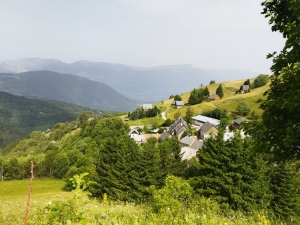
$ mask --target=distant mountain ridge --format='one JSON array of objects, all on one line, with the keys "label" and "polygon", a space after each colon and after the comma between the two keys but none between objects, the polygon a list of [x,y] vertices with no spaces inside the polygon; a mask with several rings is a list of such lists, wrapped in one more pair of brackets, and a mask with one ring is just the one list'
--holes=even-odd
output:
[{"label": "distant mountain ridge", "polygon": [[22,58],[24,59],[0,61],[0,72],[11,73],[16,73],[41,70],[47,70],[62,73],[73,74],[106,84],[127,97],[140,103],[157,103],[163,99],[167,99],[171,94],[180,94],[192,90],[195,86],[206,85],[212,80],[216,80],[216,82],[222,82],[232,80],[251,78],[256,77],[259,73],[243,70],[226,70],[204,69],[196,68],[189,64],[179,65],[170,65],[151,67],[135,67],[122,64],[116,64],[101,62],[92,62],[83,60],[72,63],[65,63],[56,59]]},{"label": "distant mountain ridge", "polygon": [[94,109],[109,111],[114,111],[125,112],[133,110],[137,107],[137,103],[129,99],[111,88],[107,85],[102,83],[93,81],[89,79],[75,75],[65,74],[49,71],[32,71],[17,74],[7,73],[0,73],[0,91],[5,91],[15,95],[35,97],[50,99],[74,104]]}]

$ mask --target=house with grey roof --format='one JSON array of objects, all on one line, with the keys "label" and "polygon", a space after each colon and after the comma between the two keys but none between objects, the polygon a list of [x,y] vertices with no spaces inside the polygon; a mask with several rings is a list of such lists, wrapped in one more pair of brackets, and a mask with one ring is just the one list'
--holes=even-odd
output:
[{"label": "house with grey roof", "polygon": [[184,102],[182,101],[176,101],[174,100],[171,104],[171,106],[173,106],[177,108],[180,108],[184,106]]},{"label": "house with grey roof", "polygon": [[217,134],[218,132],[218,131],[217,127],[213,124],[209,123],[211,122],[207,122],[205,123],[199,128],[198,129],[196,133],[198,138],[202,140],[203,140],[208,137],[212,134]]},{"label": "house with grey roof", "polygon": [[210,101],[220,100],[220,98],[217,94],[213,94],[209,96],[208,99]]},{"label": "house with grey roof", "polygon": [[193,117],[192,116],[192,121],[193,125],[200,126],[202,126],[204,123],[208,122],[214,125],[214,126],[218,127],[220,123],[220,120],[204,116],[200,115],[198,115]]},{"label": "house with grey roof", "polygon": [[235,119],[232,125],[232,128],[235,129],[240,129],[241,124],[245,122],[245,119],[243,118],[239,118]]},{"label": "house with grey roof", "polygon": [[164,140],[166,136],[172,136],[177,138],[180,139],[184,131],[189,129],[188,124],[184,121],[182,117],[179,117],[167,130],[167,131],[161,134],[159,138],[159,141],[163,141]]},{"label": "house with grey roof", "polygon": [[240,91],[242,93],[247,92],[245,91],[250,91],[250,85],[242,85]]}]

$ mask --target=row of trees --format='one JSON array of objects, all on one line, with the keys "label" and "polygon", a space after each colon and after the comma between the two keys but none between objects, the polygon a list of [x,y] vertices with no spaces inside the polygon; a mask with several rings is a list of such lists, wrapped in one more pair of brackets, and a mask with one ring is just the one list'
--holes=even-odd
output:
[{"label": "row of trees", "polygon": [[141,119],[146,117],[148,118],[157,116],[160,112],[160,111],[155,105],[154,108],[146,110],[145,110],[141,107],[142,108],[137,108],[135,111],[131,112],[128,113],[128,118],[132,120],[134,120]]}]

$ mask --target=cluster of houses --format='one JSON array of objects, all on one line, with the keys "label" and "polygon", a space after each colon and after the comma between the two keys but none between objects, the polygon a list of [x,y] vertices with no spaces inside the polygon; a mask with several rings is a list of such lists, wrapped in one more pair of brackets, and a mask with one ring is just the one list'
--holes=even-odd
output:
[{"label": "cluster of houses", "polygon": [[[215,135],[218,133],[218,129],[220,124],[220,120],[200,115],[192,117],[192,125],[196,130],[196,136],[187,136],[183,137],[184,131],[188,130],[189,128],[188,124],[184,120],[181,116],[170,126],[166,128],[165,132],[159,135],[159,134],[155,136],[159,142],[163,142],[166,137],[175,137],[179,139],[182,147],[181,151],[182,155],[182,159],[190,159],[196,156],[197,151],[203,146],[203,140],[211,135]],[[146,142],[147,138],[146,136],[142,134],[138,131],[138,127],[134,127],[129,131],[128,135],[136,141],[136,143],[141,143]],[[240,124],[246,121],[242,118],[237,118],[232,125],[232,129],[240,129]],[[234,132],[230,132],[228,128],[224,135],[224,141],[229,139],[234,136]],[[243,132],[241,132],[241,135],[244,136]]]}]

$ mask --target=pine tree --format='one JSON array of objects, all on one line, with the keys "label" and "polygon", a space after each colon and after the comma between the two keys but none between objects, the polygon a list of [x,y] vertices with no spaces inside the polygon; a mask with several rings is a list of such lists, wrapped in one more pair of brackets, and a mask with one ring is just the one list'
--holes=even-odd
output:
[{"label": "pine tree", "polygon": [[164,185],[164,181],[167,175],[171,174],[175,176],[183,176],[184,174],[184,170],[186,167],[186,161],[182,161],[181,147],[180,143],[178,139],[173,137],[169,138],[168,137],[161,143],[159,143],[158,147],[160,154],[160,172],[158,182],[158,184],[160,188]]},{"label": "pine tree", "polygon": [[216,90],[216,94],[221,98],[224,96],[223,89],[222,85],[220,84]]},{"label": "pine tree", "polygon": [[207,85],[203,92],[203,96],[209,96],[210,94],[209,89],[208,91]]},{"label": "pine tree", "polygon": [[157,145],[157,139],[153,137],[148,139],[146,143],[144,143],[140,149],[139,155],[139,159],[137,171],[139,174],[139,182],[142,186],[143,199],[144,199],[148,200],[151,194],[149,188],[152,185],[157,186],[158,184],[158,179],[160,172],[160,167],[159,169],[160,161],[160,154],[158,149],[156,145]]},{"label": "pine tree", "polygon": [[261,157],[252,154],[250,150],[248,140],[243,140],[239,134],[236,134],[230,141],[224,141],[223,137],[224,133],[221,128],[217,136],[212,136],[206,139],[202,148],[199,150],[197,155],[200,162],[197,169],[199,174],[191,179],[191,183],[195,188],[199,194],[212,198],[222,204],[229,204],[234,210],[241,209],[248,211],[252,209],[263,209],[267,207],[270,197],[268,190],[268,181],[265,176],[266,170],[265,164]]},{"label": "pine tree", "polygon": [[271,170],[271,190],[273,193],[273,197],[271,201],[271,207],[274,211],[275,215],[282,219],[289,221],[293,220],[295,216],[299,215],[300,211],[300,196],[298,190],[299,185],[299,181],[297,180],[297,176],[296,169],[291,162],[283,162],[277,163],[272,165]]},{"label": "pine tree", "polygon": [[199,97],[195,88],[193,91],[192,89],[190,96],[188,100],[188,102],[190,105],[194,105],[199,103]]}]

